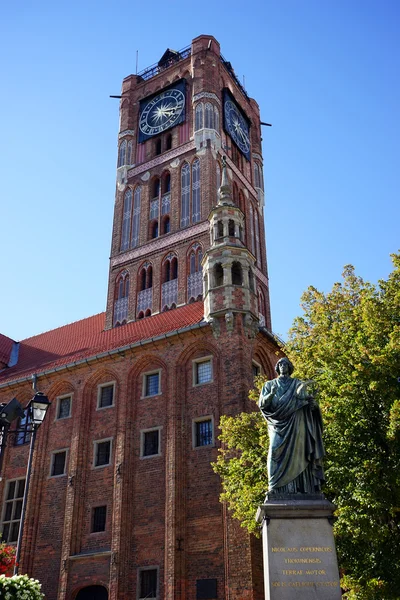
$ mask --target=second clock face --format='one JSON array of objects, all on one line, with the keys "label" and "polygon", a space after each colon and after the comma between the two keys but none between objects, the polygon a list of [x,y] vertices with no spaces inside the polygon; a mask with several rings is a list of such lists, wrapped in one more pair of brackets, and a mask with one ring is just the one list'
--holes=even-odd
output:
[{"label": "second clock face", "polygon": [[224,128],[242,153],[250,161],[250,146],[249,125],[247,120],[229,94],[226,92],[224,96]]},{"label": "second clock face", "polygon": [[138,141],[143,141],[148,138],[159,134],[184,120],[185,98],[184,92],[180,87],[169,88],[147,101],[142,101],[139,120],[139,127],[141,139]]}]

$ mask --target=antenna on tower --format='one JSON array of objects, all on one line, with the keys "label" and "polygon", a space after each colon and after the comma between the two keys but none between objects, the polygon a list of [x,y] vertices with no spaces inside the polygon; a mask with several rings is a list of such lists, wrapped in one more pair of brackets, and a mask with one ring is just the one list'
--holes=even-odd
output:
[{"label": "antenna on tower", "polygon": [[138,72],[138,49],[136,52],[136,76]]}]

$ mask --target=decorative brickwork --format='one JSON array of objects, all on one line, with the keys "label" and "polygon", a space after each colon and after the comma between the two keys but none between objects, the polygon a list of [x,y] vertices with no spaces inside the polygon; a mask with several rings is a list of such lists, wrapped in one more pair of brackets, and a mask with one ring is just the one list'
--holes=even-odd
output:
[{"label": "decorative brickwork", "polygon": [[[181,53],[167,50],[156,66],[124,79],[120,107],[121,137],[130,136],[129,149],[137,164],[132,169],[123,164],[118,170],[106,312],[16,343],[0,334],[0,402],[7,402],[14,396],[25,406],[32,395],[31,382],[35,373],[38,387],[52,402],[46,420],[38,432],[26,518],[20,569],[41,580],[47,600],[76,600],[80,590],[94,586],[89,593],[103,593],[110,600],[132,600],[142,594],[162,600],[196,600],[198,590],[217,590],[219,600],[264,600],[260,542],[248,534],[219,501],[220,482],[210,465],[218,456],[220,417],[254,409],[247,395],[253,384],[253,359],[272,378],[278,350],[271,331],[264,225],[257,207],[257,194],[254,184],[254,158],[262,164],[260,119],[257,103],[247,96],[226,59],[221,58],[218,41],[203,34]],[[185,121],[139,141],[141,101],[172,87],[178,80],[186,91]],[[223,127],[223,87],[227,89],[250,123],[251,162],[245,159]],[[25,478],[29,445],[7,446],[0,485],[0,499],[3,504],[7,481]],[[195,138],[194,103],[204,98],[220,115]],[[65,452],[65,471],[49,477],[55,454]],[[58,418],[59,399],[71,397],[68,418]],[[101,391],[112,384],[112,401],[99,405]],[[145,449],[145,438],[155,443],[154,450]]]}]

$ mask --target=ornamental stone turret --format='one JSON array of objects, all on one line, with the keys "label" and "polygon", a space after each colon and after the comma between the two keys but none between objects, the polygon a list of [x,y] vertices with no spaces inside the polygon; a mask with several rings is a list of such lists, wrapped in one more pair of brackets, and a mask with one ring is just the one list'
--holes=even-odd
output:
[{"label": "ornamental stone turret", "polygon": [[206,320],[212,321],[219,317],[225,317],[227,329],[234,327],[234,316],[236,312],[242,315],[244,326],[254,331],[258,323],[258,316],[254,269],[256,259],[246,246],[243,239],[244,225],[244,215],[240,208],[234,203],[228,178],[226,161],[225,156],[222,161],[222,175],[218,203],[212,210],[208,218],[210,225],[210,247],[205,253],[203,260],[204,288],[204,315]]}]

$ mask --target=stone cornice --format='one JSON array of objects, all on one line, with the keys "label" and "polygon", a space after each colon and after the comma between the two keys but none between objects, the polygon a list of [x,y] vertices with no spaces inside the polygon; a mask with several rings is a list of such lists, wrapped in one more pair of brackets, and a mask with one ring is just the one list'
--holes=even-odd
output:
[{"label": "stone cornice", "polygon": [[155,251],[159,251],[168,248],[172,247],[182,241],[186,241],[199,236],[199,235],[209,231],[209,224],[207,220],[198,224],[185,229],[180,230],[176,232],[154,240],[140,247],[113,257],[110,260],[111,264],[111,268],[130,262],[136,259],[152,255]]}]

